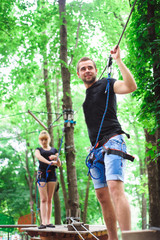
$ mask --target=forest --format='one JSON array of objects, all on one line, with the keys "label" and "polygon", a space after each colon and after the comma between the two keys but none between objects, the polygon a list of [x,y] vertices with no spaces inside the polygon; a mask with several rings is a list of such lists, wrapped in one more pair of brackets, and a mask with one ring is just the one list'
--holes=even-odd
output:
[{"label": "forest", "polygon": [[[89,151],[90,143],[82,109],[86,91],[82,81],[77,76],[76,66],[79,59],[84,56],[89,56],[96,62],[99,77],[107,63],[111,48],[116,46],[134,2],[133,0],[44,0],[1,0],[0,7],[0,131],[0,224],[16,224],[19,218],[30,213],[34,224],[34,216],[39,225],[39,199],[36,182],[36,175],[39,161],[34,157],[35,150],[39,145],[38,138],[40,131],[44,129],[32,116],[29,111],[46,126],[51,137],[51,145],[58,149],[62,143],[60,155],[62,165],[57,171],[59,189],[54,193],[53,224],[65,224],[68,208],[74,217],[79,209],[82,221],[91,224],[104,224],[101,209],[96,197],[91,179],[87,174],[88,170],[85,161]],[[128,153],[136,157],[134,162],[127,161],[125,184],[125,190],[131,206],[133,229],[143,229],[149,226],[160,227],[160,0],[137,0],[135,7],[120,44],[122,58],[126,65],[132,73],[137,84],[137,89],[134,93],[126,95],[117,95],[118,103],[118,118],[124,130],[131,135],[130,139],[125,138]],[[122,80],[118,67],[113,60],[112,77]],[[72,122],[65,122],[65,113],[70,114]],[[107,69],[103,76],[107,77]]]}]

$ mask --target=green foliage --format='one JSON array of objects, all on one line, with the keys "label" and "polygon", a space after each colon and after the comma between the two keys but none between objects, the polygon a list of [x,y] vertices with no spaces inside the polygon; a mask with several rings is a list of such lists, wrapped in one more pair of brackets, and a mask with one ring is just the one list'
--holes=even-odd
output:
[{"label": "green foliage", "polygon": [[[13,225],[14,224],[14,220],[13,217],[6,215],[2,213],[0,213],[0,225]],[[0,231],[7,232],[12,232],[15,230],[12,228],[0,228]]]},{"label": "green foliage", "polygon": [[[1,131],[0,144],[0,159],[1,165],[0,170],[1,174],[0,189],[2,193],[0,197],[1,212],[12,215],[16,221],[20,216],[30,212],[30,203],[29,188],[26,181],[25,156],[28,149],[29,168],[32,178],[35,171],[30,151],[38,146],[38,133],[42,128],[27,112],[29,108],[46,126],[47,121],[43,73],[44,61],[47,61],[48,76],[52,105],[53,119],[57,119],[56,110],[57,97],[60,101],[59,114],[62,110],[62,85],[60,71],[59,49],[60,45],[59,36],[59,28],[61,21],[59,17],[57,1],[31,3],[27,1],[10,1],[2,0],[0,36],[0,54],[3,70],[0,76],[2,81],[0,83],[1,98],[0,102],[1,116],[0,127]],[[99,75],[106,64],[110,49],[117,43],[130,10],[128,1],[111,0],[94,0],[93,2],[73,1],[67,4],[66,14],[68,36],[67,40],[68,48],[68,68],[71,74],[71,93],[76,124],[74,132],[76,155],[76,165],[80,206],[83,214],[86,185],[88,180],[85,159],[88,153],[89,141],[82,110],[82,104],[85,97],[85,88],[76,75],[76,64],[81,57],[88,55],[96,61]],[[126,34],[121,43],[121,48],[129,52],[126,63],[133,72],[139,87],[136,93],[137,101],[128,98],[124,104],[119,106],[121,110],[120,119],[125,130],[133,136],[127,143],[129,153],[136,155],[135,164],[128,163],[127,193],[133,197],[133,205],[141,204],[139,199],[142,193],[148,194],[145,174],[140,174],[139,163],[140,158],[144,168],[145,148],[143,125],[153,130],[155,126],[155,119],[153,115],[155,110],[152,69],[151,49],[146,28],[146,0],[142,5],[139,0],[138,6]],[[87,223],[101,223],[101,210],[96,198],[92,183],[91,183],[88,202]],[[62,128],[63,122],[62,117],[54,129],[54,139],[55,147],[58,146],[57,134]],[[61,156],[65,181],[67,189],[67,179],[64,150],[62,147]],[[61,187],[59,191],[62,211],[62,222],[64,222],[65,216],[64,202]],[[158,24],[156,24],[156,31],[158,34]],[[59,179],[59,170],[57,174]],[[80,20],[80,28],[78,28]]]},{"label": "green foliage", "polygon": [[[129,51],[128,59],[127,61],[136,79],[138,86],[136,93],[137,98],[141,98],[140,120],[144,122],[144,127],[151,131],[156,128],[157,128],[157,124],[155,124],[155,117],[157,109],[157,104],[155,104],[155,82],[153,70],[155,59],[159,59],[160,54],[159,41],[160,35],[159,26],[158,21],[159,23],[160,15],[158,9],[158,1],[152,1],[154,2],[146,1],[141,2],[137,0],[137,2],[130,27],[127,31],[127,39],[128,39],[127,43]],[[149,4],[154,4],[154,8],[155,10],[154,14],[154,18],[149,19],[148,12]],[[149,33],[149,28],[154,26],[155,30],[155,39],[151,40]],[[157,48],[154,55],[152,49]]]},{"label": "green foliage", "polygon": [[13,215],[15,219],[20,216],[24,214],[25,212],[29,210],[29,206],[24,203],[29,202],[29,196],[28,187],[26,187],[25,173],[25,169],[24,169],[18,154],[15,153],[15,149],[9,145],[7,146],[3,145],[3,150],[1,147],[0,152],[1,167],[0,169],[1,173],[0,192],[1,192],[0,199],[1,211],[11,215],[12,217]]}]

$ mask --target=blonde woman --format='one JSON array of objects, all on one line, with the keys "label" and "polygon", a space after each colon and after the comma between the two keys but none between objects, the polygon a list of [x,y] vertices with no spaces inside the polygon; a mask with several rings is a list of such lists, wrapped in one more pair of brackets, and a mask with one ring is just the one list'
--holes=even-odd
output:
[{"label": "blonde woman", "polygon": [[54,225],[50,223],[50,221],[52,210],[52,200],[56,184],[56,179],[57,181],[56,174],[56,168],[61,166],[61,162],[59,158],[58,157],[58,151],[54,148],[50,146],[50,136],[47,131],[43,130],[39,135],[39,142],[41,146],[40,148],[36,148],[35,153],[36,158],[39,160],[39,166],[38,170],[37,179],[38,183],[37,183],[39,191],[40,197],[40,204],[41,220],[41,224],[39,228],[39,229],[43,229],[47,227],[55,227]]}]

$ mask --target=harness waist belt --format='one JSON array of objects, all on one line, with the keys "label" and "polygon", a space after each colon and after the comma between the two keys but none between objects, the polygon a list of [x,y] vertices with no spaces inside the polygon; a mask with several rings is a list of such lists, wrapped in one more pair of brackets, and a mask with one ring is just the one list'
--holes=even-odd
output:
[{"label": "harness waist belt", "polygon": [[114,133],[116,134],[112,134],[112,136],[104,136],[102,140],[98,141],[95,147],[96,148],[94,149],[99,148],[109,141],[109,139],[115,136],[120,135],[118,134]]},{"label": "harness waist belt", "polygon": [[106,155],[112,154],[120,156],[124,158],[125,159],[127,159],[133,162],[135,158],[134,156],[133,158],[133,156],[119,150],[113,149],[109,149],[111,148],[105,149],[104,147],[104,151],[108,154]]},{"label": "harness waist belt", "polygon": [[118,131],[120,132],[109,134],[111,135],[104,136],[103,139],[102,139],[99,141],[97,143],[95,147],[95,149],[100,147],[104,145],[106,143],[112,138],[116,136],[121,134],[125,134],[129,139],[130,137],[131,136],[122,130]]}]

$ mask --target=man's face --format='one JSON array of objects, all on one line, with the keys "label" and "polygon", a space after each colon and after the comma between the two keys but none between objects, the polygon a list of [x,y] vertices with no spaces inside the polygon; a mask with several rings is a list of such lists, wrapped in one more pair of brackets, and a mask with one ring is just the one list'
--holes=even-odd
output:
[{"label": "man's face", "polygon": [[77,72],[79,78],[81,78],[83,82],[87,85],[89,85],[95,82],[97,73],[97,69],[95,69],[95,68],[92,61],[91,60],[87,60],[87,61],[80,62],[79,65],[79,72]]}]

